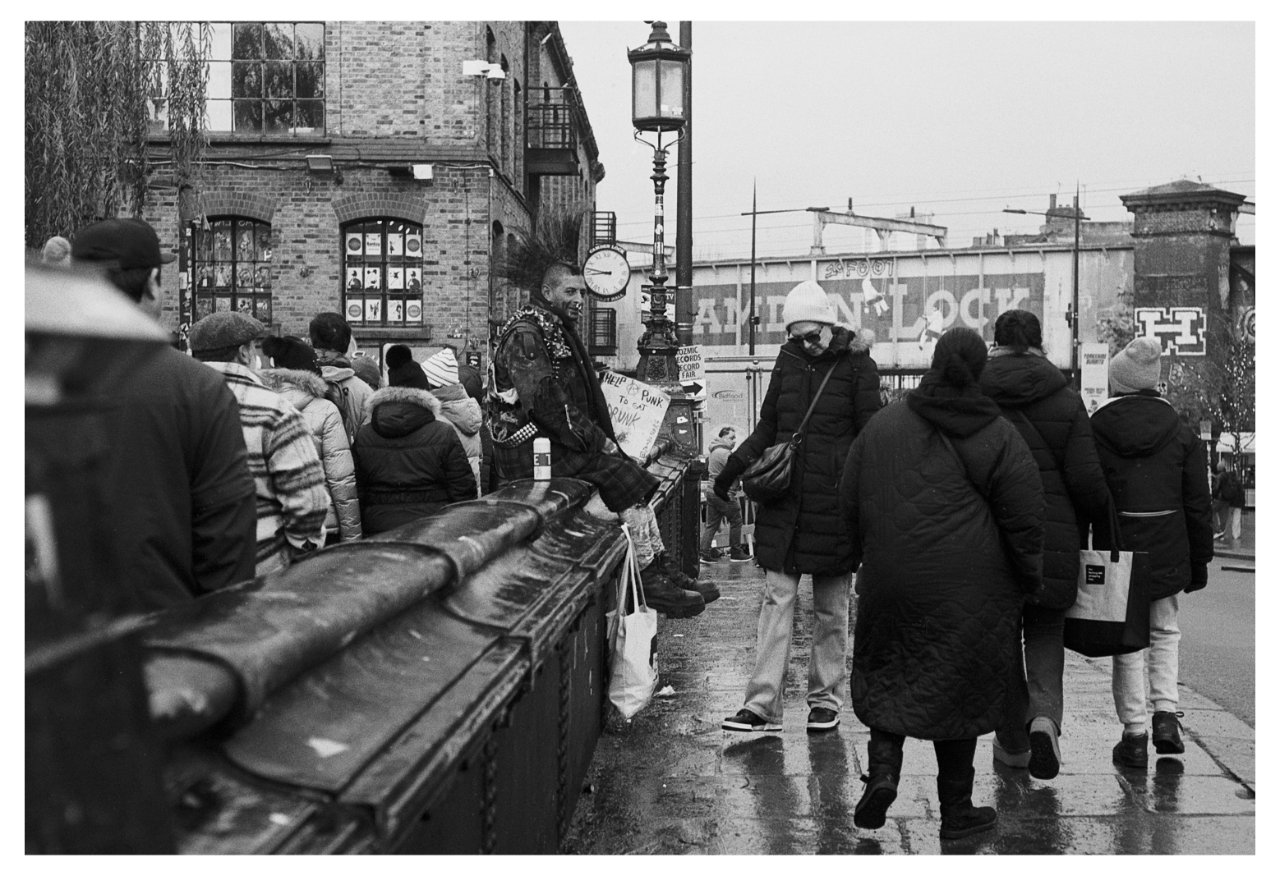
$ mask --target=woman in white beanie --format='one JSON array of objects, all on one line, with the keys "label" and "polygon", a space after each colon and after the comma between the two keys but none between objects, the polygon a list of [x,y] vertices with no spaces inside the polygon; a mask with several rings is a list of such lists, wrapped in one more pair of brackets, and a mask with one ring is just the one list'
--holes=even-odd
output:
[{"label": "woman in white beanie", "polygon": [[[1149,698],[1155,711],[1150,721],[1154,745],[1158,754],[1180,754],[1185,749],[1179,731],[1177,594],[1201,589],[1207,585],[1207,566],[1214,553],[1205,445],[1155,388],[1160,376],[1161,343],[1154,338],[1138,337],[1109,361],[1111,396],[1090,418],[1099,457],[1118,511],[1124,549],[1149,553],[1151,567],[1150,646],[1142,651],[1113,657],[1113,693],[1117,714],[1124,727],[1120,742],[1113,748],[1113,761],[1120,766],[1145,769],[1148,761],[1147,703]],[[1111,547],[1110,533],[1095,529],[1094,547]]]},{"label": "woman in white beanie", "polygon": [[797,462],[787,496],[758,508],[755,529],[756,560],[766,571],[758,629],[756,665],[746,689],[743,708],[721,722],[724,729],[743,731],[776,731],[782,729],[784,680],[788,662],[795,602],[801,574],[812,574],[815,614],[809,664],[807,730],[830,731],[838,725],[845,681],[850,577],[856,563],[853,539],[841,518],[838,489],[845,459],[856,435],[880,407],[879,375],[866,340],[847,327],[835,325],[836,313],[826,293],[817,282],[805,281],[792,289],[784,302],[783,319],[789,336],[777,356],[755,430],[729,457],[714,483],[715,494],[726,501],[735,479],[771,445],[791,439],[816,396],[818,400],[797,453]]},{"label": "woman in white beanie", "polygon": [[421,366],[431,392],[441,404],[441,416],[453,426],[458,435],[478,485],[480,481],[480,467],[482,446],[479,432],[482,424],[482,413],[479,403],[467,393],[460,380],[459,366],[452,347],[445,347],[424,361]]}]

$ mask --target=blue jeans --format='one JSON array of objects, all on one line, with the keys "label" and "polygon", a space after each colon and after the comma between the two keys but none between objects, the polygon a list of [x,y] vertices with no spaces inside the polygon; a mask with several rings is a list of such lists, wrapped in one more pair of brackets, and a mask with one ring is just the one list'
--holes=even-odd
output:
[{"label": "blue jeans", "polygon": [[1063,683],[1064,661],[1063,633],[1065,612],[1026,603],[1023,609],[1021,628],[1021,645],[1016,663],[1019,673],[1025,672],[1025,686],[1021,678],[1015,679],[1006,702],[1004,726],[997,733],[997,740],[1007,751],[1020,752],[1029,750],[1030,742],[1026,727],[1034,717],[1043,716],[1051,718],[1060,732],[1063,715]]},{"label": "blue jeans", "polygon": [[721,499],[712,492],[706,495],[706,524],[701,536],[700,550],[706,552],[711,549],[712,541],[718,533],[725,519],[729,522],[729,547],[734,548],[741,548],[741,533],[743,522],[741,507],[736,498],[732,498],[727,501]]}]

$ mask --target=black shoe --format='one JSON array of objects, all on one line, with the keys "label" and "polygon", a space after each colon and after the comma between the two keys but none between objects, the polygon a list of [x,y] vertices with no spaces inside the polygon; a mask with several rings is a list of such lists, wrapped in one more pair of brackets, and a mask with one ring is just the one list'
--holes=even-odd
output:
[{"label": "black shoe", "polygon": [[740,547],[732,547],[728,555],[731,562],[747,562],[754,559],[752,555],[745,549]]},{"label": "black shoe", "polygon": [[971,767],[964,771],[947,776],[939,775],[936,780],[941,814],[940,838],[945,839],[954,839],[993,829],[997,822],[997,814],[992,807],[973,807],[971,799],[974,771]]},{"label": "black shoe", "polygon": [[866,785],[862,796],[855,807],[854,822],[856,827],[864,829],[878,829],[884,825],[888,808],[896,800],[898,784],[898,775],[882,768],[873,768],[871,776],[865,775],[859,777]]},{"label": "black shoe", "polygon": [[700,563],[705,564],[712,564],[723,558],[723,553],[714,548],[708,551],[700,551],[699,554]]},{"label": "black shoe", "polygon": [[1178,719],[1183,716],[1183,712],[1155,711],[1152,720],[1152,741],[1157,754],[1182,754],[1186,750],[1180,735],[1180,723]]},{"label": "black shoe", "polygon": [[697,592],[680,588],[662,573],[656,560],[641,570],[642,589],[645,600],[649,607],[670,618],[689,618],[701,613],[705,608],[703,597]]},{"label": "black shoe", "polygon": [[1148,734],[1144,733],[1136,735],[1124,733],[1121,739],[1113,748],[1113,762],[1119,765],[1132,768],[1145,769],[1148,763]]},{"label": "black shoe", "polygon": [[723,720],[721,726],[725,730],[756,732],[778,732],[783,729],[780,723],[767,721],[744,707],[734,715]]},{"label": "black shoe", "polygon": [[1037,779],[1052,779],[1059,774],[1061,757],[1058,745],[1058,735],[1056,726],[1050,717],[1038,716],[1031,721],[1029,729],[1030,746],[1029,773]]},{"label": "black shoe", "polygon": [[835,728],[839,723],[839,717],[837,711],[822,707],[813,707],[809,713],[806,728],[808,732],[828,731]]},{"label": "black shoe", "polygon": [[714,601],[720,597],[720,592],[714,583],[709,581],[704,582],[683,573],[678,564],[665,552],[657,556],[656,561],[665,576],[682,589],[699,593],[702,597],[704,605]]}]

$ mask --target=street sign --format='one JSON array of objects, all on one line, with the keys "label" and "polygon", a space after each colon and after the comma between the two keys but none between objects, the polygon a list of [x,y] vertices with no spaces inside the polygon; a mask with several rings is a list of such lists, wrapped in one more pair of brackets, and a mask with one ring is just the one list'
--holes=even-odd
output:
[{"label": "street sign", "polygon": [[1081,380],[1081,397],[1090,416],[1108,398],[1108,368],[1109,348],[1106,343],[1090,343],[1080,344]]},{"label": "street sign", "polygon": [[685,346],[678,348],[676,355],[677,364],[679,369],[679,379],[683,389],[687,393],[705,399],[706,387],[705,371],[701,353],[701,348],[697,346]]}]

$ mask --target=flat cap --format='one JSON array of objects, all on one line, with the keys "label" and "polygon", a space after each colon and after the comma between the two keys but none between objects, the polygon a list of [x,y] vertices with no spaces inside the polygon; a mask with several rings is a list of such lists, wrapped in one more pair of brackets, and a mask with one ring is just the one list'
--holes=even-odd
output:
[{"label": "flat cap", "polygon": [[191,350],[196,353],[232,347],[237,347],[257,338],[264,337],[268,332],[266,326],[257,320],[237,311],[219,311],[204,317],[196,322],[189,330],[188,341]]}]

